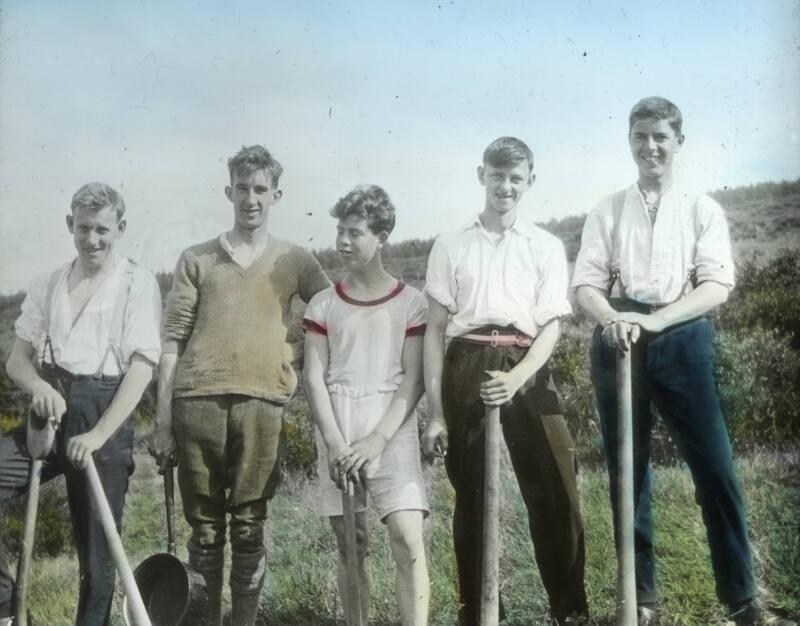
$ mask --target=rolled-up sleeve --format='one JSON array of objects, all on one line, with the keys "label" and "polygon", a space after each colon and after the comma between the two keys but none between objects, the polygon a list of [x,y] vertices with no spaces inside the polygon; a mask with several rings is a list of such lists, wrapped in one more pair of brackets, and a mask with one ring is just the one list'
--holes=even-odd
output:
[{"label": "rolled-up sleeve", "polygon": [[451,259],[441,237],[435,241],[430,253],[427,266],[425,293],[447,309],[452,316],[457,312],[456,294],[457,290]]},{"label": "rolled-up sleeve", "polygon": [[591,286],[605,291],[609,288],[611,277],[611,234],[609,230],[607,211],[605,205],[609,201],[605,201],[594,208],[588,215],[583,228],[581,240],[581,246],[576,261],[571,285],[573,289],[585,285]]},{"label": "rolled-up sleeve", "polygon": [[163,343],[162,349],[164,353],[179,353],[193,331],[199,294],[197,280],[197,268],[193,262],[194,256],[188,251],[184,251],[178,261],[173,277],[173,285],[167,297],[166,311],[164,320]]},{"label": "rolled-up sleeve", "polygon": [[732,289],[735,282],[735,274],[727,221],[723,210],[714,200],[704,195],[698,200],[697,217],[699,222],[698,235],[694,262],[696,269],[698,284],[707,281],[713,281]]},{"label": "rolled-up sleeve", "polygon": [[133,354],[138,354],[154,365],[158,364],[161,353],[161,343],[160,338],[161,302],[160,291],[154,276],[148,271],[142,269],[136,272],[130,291],[127,309],[128,313],[121,342],[121,347],[124,360],[128,363]]},{"label": "rolled-up sleeve", "polygon": [[572,314],[572,309],[568,299],[568,273],[566,257],[563,245],[560,240],[553,239],[548,247],[547,253],[543,259],[537,286],[536,304],[531,314],[533,321],[539,329],[551,321]]}]

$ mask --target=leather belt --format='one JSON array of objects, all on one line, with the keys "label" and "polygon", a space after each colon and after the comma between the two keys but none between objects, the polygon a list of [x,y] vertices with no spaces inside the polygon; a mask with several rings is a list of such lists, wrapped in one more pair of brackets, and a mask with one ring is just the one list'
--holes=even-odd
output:
[{"label": "leather belt", "polygon": [[490,334],[471,334],[469,333],[455,337],[454,339],[480,345],[488,345],[492,347],[508,347],[512,346],[521,347],[528,347],[533,344],[533,339],[528,335],[521,333],[502,333],[496,330],[492,330]]}]

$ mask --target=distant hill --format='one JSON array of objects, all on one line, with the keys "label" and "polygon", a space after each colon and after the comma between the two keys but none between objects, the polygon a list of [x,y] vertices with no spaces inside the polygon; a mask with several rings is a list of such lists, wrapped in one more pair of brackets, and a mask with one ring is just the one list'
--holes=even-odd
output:
[{"label": "distant hill", "polygon": [[709,194],[725,208],[737,263],[754,257],[762,262],[777,255],[781,249],[800,247],[800,179],[778,183],[770,182],[747,186],[718,190]]},{"label": "distant hill", "polygon": [[[738,263],[753,259],[763,262],[777,255],[781,249],[800,247],[800,179],[778,183],[768,182],[747,186],[717,190],[710,193],[725,209],[729,224],[735,258]],[[435,238],[415,239],[387,245],[384,251],[385,265],[390,272],[408,282],[417,283],[424,281],[426,259]],[[583,214],[537,224],[560,238],[564,244],[569,262],[573,263],[579,250],[582,230],[587,217]],[[337,278],[341,267],[335,250],[328,248],[314,252],[323,267]]]},{"label": "distant hill", "polygon": [[[777,255],[781,249],[800,247],[800,178],[794,181],[770,182],[717,190],[709,193],[726,209],[736,260],[740,263],[754,258],[761,263]],[[388,244],[384,250],[384,262],[390,273],[417,287],[424,282],[427,257],[435,238],[425,239],[413,239]],[[580,247],[581,232],[587,215],[575,215],[538,224],[543,228],[559,237],[564,243],[569,263],[573,263]],[[21,300],[16,296],[0,296],[0,354],[11,331],[11,325]],[[332,247],[313,251],[333,281],[341,277],[341,266],[336,252]],[[171,283],[171,274],[162,272],[156,275],[163,294],[167,292]]]}]

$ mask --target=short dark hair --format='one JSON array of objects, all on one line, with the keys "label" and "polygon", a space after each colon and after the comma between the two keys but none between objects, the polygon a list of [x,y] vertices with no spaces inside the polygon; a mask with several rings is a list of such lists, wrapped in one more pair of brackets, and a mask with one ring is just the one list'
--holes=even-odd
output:
[{"label": "short dark hair", "polygon": [[629,115],[629,134],[635,122],[639,120],[648,119],[663,119],[667,120],[674,131],[676,135],[680,136],[682,132],[682,115],[678,107],[670,101],[662,97],[652,96],[642,99],[634,105]]},{"label": "short dark hair", "polygon": [[391,233],[395,225],[395,208],[386,191],[378,185],[364,184],[357,186],[340,199],[330,211],[331,216],[340,219],[353,215],[357,215],[367,220],[368,226],[375,235],[382,232]]},{"label": "short dark hair", "polygon": [[243,146],[242,149],[229,159],[227,163],[231,179],[232,181],[234,173],[241,176],[251,174],[256,171],[261,170],[266,170],[270,175],[273,187],[277,187],[280,177],[283,172],[283,167],[271,154],[263,145],[253,145],[251,146]]},{"label": "short dark hair", "polygon": [[527,145],[522,141],[513,137],[501,137],[492,142],[485,150],[483,154],[483,163],[499,168],[504,167],[513,167],[525,160],[529,163],[529,171],[533,171],[534,163],[533,153]]},{"label": "short dark hair", "polygon": [[74,194],[71,201],[71,209],[73,213],[79,210],[89,210],[97,212],[107,207],[114,209],[116,216],[118,222],[122,220],[126,209],[124,201],[122,197],[118,192],[108,185],[103,183],[93,182],[81,186]]}]

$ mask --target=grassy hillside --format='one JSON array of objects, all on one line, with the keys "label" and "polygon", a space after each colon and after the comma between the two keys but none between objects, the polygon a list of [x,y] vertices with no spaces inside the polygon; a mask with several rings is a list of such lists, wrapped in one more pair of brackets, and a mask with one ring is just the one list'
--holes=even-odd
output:
[{"label": "grassy hillside", "polygon": [[[271,504],[267,530],[267,580],[262,598],[262,609],[267,626],[333,626],[344,623],[334,577],[334,539],[326,521],[315,513],[315,480],[295,475],[288,477]],[[664,626],[704,626],[722,623],[723,613],[715,598],[703,525],[688,470],[680,467],[657,468],[655,482],[656,544]],[[761,598],[793,615],[800,613],[800,569],[796,511],[800,510],[800,475],[797,456],[758,455],[739,461],[740,475],[748,504]],[[547,601],[535,565],[525,511],[505,455],[502,474],[501,586],[508,617],[505,626],[547,625]],[[601,470],[582,470],[579,485],[586,528],[586,582],[593,626],[613,626],[615,566],[606,476]],[[454,497],[440,464],[425,470],[432,511],[424,526],[431,582],[431,626],[454,625],[457,596],[450,524]],[[160,482],[150,458],[140,454],[126,505],[123,541],[133,565],[164,548],[163,508],[159,498]],[[34,624],[70,624],[76,607],[77,561],[70,553],[35,561],[30,601]],[[397,611],[393,595],[393,567],[385,529],[371,510],[369,568],[373,585],[371,624],[381,626],[396,624]],[[178,556],[185,560],[188,526],[178,515]],[[112,616],[112,625],[122,626],[118,600]]]}]

